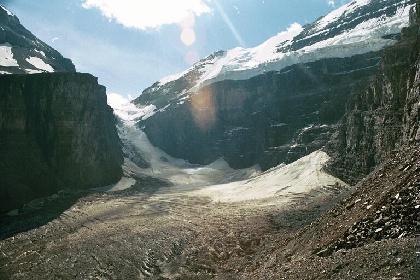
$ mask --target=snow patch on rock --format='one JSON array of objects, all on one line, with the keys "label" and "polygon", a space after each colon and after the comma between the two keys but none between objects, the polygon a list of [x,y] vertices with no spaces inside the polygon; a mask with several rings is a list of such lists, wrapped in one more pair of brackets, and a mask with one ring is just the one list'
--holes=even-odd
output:
[{"label": "snow patch on rock", "polygon": [[322,18],[317,22],[317,26],[316,30],[320,31],[327,27],[330,23],[332,23],[337,20],[342,16],[353,11],[357,8],[368,4],[372,1],[370,0],[355,0],[357,1],[352,1],[346,4],[331,12]]},{"label": "snow patch on rock", "polygon": [[37,57],[30,57],[25,60],[36,68],[43,71],[48,72],[54,72],[54,70],[52,66],[46,63],[41,59]]},{"label": "snow patch on rock", "polygon": [[12,48],[9,44],[2,44],[4,45],[0,45],[0,66],[8,67],[12,67],[19,66],[18,62],[14,59],[13,55]]},{"label": "snow patch on rock", "polygon": [[5,6],[0,5],[0,8],[4,10],[9,16],[14,16],[14,14],[4,7]]}]

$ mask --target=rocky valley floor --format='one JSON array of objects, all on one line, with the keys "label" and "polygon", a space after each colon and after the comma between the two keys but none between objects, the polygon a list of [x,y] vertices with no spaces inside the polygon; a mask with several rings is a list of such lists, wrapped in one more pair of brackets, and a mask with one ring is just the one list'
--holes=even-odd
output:
[{"label": "rocky valley floor", "polygon": [[319,188],[304,194],[294,194],[286,204],[281,197],[238,203],[225,203],[215,202],[206,197],[191,195],[191,191],[166,185],[164,181],[144,177],[128,189],[119,191],[87,193],[61,215],[40,227],[5,238],[0,242],[0,279],[7,279],[418,279],[415,250],[415,233],[418,228],[419,183],[420,163],[417,157],[419,149],[410,149],[400,153],[353,189],[334,186]]},{"label": "rocky valley floor", "polygon": [[394,153],[391,159],[355,187],[350,187],[340,180],[326,173],[323,169],[329,158],[325,152],[318,151],[291,164],[277,167],[262,173],[256,168],[232,170],[222,159],[208,166],[197,166],[172,158],[152,146],[145,135],[126,114],[119,131],[125,150],[124,177],[115,185],[104,188],[79,192],[63,191],[50,197],[34,201],[0,218],[0,279],[417,279],[419,267],[416,263],[415,234],[419,232],[420,151],[418,146],[410,147]]}]

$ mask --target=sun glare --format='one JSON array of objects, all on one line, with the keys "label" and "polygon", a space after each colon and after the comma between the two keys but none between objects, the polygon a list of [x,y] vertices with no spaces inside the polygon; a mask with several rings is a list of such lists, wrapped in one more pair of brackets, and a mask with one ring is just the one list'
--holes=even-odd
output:
[{"label": "sun glare", "polygon": [[196,38],[195,31],[191,28],[186,28],[182,30],[181,35],[181,40],[186,46],[190,46],[195,43]]}]

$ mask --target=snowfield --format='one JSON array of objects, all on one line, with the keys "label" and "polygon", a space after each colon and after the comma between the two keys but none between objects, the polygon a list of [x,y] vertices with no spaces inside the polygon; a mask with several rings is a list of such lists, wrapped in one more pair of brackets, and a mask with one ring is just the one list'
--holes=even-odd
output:
[{"label": "snowfield", "polygon": [[[36,68],[42,71],[49,72],[54,72],[54,70],[52,66],[46,63],[41,59],[37,57],[30,57],[25,60]],[[29,71],[28,69],[27,71]]]},{"label": "snowfield", "polygon": [[335,185],[341,187],[348,186],[344,182],[324,172],[323,168],[330,158],[324,151],[316,151],[309,155],[300,159],[293,163],[286,165],[281,165],[249,179],[230,183],[206,187],[201,190],[192,193],[196,195],[211,197],[214,202],[238,202],[262,199],[267,199],[276,197],[281,199],[284,202],[288,201],[296,195],[304,194],[322,187]]}]

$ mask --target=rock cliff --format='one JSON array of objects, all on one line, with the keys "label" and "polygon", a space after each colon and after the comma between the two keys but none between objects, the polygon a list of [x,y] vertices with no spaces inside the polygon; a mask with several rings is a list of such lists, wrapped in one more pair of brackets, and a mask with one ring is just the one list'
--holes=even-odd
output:
[{"label": "rock cliff", "polygon": [[120,142],[116,131],[114,115],[106,100],[105,87],[98,85],[96,78],[88,74],[70,73],[53,73],[49,74],[17,75],[0,75],[0,212],[15,208],[35,198],[47,195],[65,188],[75,189],[105,186],[119,180],[122,174],[121,165],[123,161]]},{"label": "rock cliff", "polygon": [[364,87],[376,72],[382,54],[376,52],[347,58],[327,59],[312,63],[295,65],[278,72],[272,72],[246,80],[236,81],[231,80],[221,81],[204,87],[187,101],[175,103],[151,117],[140,122],[151,141],[153,143],[173,156],[187,159],[193,163],[207,164],[223,156],[233,168],[245,168],[259,163],[264,170],[284,162],[291,162],[325,145],[334,130],[334,125],[344,113],[345,101],[351,93]]},{"label": "rock cliff", "polygon": [[380,71],[373,82],[366,89],[352,96],[347,105],[345,116],[341,122],[338,131],[329,145],[330,152],[335,154],[335,159],[329,169],[334,173],[350,182],[355,182],[372,171],[374,167],[385,160],[393,150],[405,145],[418,145],[420,138],[419,119],[420,97],[419,93],[420,77],[420,37],[418,16],[412,11],[411,17],[412,25],[402,30],[401,39],[396,45],[385,50],[380,67]]}]

